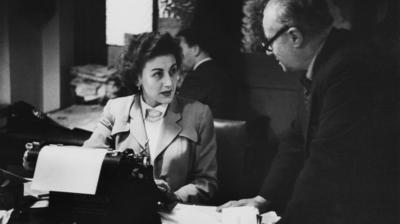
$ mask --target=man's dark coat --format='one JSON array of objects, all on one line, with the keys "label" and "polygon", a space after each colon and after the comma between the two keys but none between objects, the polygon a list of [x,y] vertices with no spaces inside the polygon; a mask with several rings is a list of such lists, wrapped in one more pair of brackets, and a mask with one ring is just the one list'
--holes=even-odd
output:
[{"label": "man's dark coat", "polygon": [[367,223],[398,223],[396,216],[399,189],[398,156],[399,145],[398,140],[398,94],[399,82],[395,59],[377,48],[373,43],[356,38],[346,31],[333,29],[316,59],[311,83],[306,86],[306,102],[299,111],[291,129],[281,144],[279,152],[259,194],[270,201],[279,200],[283,188],[294,183],[292,195],[282,219],[279,223],[303,223],[307,224],[342,223],[350,224]]},{"label": "man's dark coat", "polygon": [[224,70],[219,67],[214,60],[210,60],[201,64],[193,71],[188,74],[184,81],[179,94],[184,97],[191,99],[197,100],[209,106],[212,112],[214,118],[231,118],[235,108],[234,107],[235,96],[233,91],[234,89],[234,83]]}]

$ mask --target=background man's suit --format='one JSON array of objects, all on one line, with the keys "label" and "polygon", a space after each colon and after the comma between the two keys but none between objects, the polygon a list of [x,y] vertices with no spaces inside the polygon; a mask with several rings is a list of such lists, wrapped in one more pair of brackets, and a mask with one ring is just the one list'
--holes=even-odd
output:
[{"label": "background man's suit", "polygon": [[179,95],[191,99],[197,100],[209,106],[212,112],[214,118],[230,118],[233,110],[234,102],[235,98],[233,90],[234,88],[234,84],[226,73],[216,64],[214,60],[210,60],[201,64],[193,71],[188,73],[179,92]]}]

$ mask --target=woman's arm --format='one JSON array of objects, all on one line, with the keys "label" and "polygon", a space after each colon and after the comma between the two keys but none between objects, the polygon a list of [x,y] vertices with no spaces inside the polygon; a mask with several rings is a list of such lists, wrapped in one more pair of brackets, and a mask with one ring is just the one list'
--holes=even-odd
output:
[{"label": "woman's arm", "polygon": [[190,183],[178,189],[175,193],[181,201],[191,203],[203,203],[211,199],[217,188],[217,168],[216,153],[217,147],[212,115],[208,106],[207,105],[201,114],[199,116],[199,141],[196,145],[195,152],[195,157],[193,173],[191,176],[194,176],[194,180]]},{"label": "woman's arm", "polygon": [[112,147],[111,142],[111,131],[114,124],[114,117],[112,113],[111,112],[111,99],[110,102],[109,100],[104,108],[101,119],[100,119],[98,124],[89,139],[84,142],[83,147],[96,148],[104,148],[108,149]]}]

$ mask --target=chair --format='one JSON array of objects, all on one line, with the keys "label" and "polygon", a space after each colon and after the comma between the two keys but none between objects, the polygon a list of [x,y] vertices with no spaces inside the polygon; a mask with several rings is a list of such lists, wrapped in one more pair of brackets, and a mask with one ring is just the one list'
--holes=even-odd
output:
[{"label": "chair", "polygon": [[216,119],[214,121],[218,149],[217,154],[219,190],[212,204],[220,204],[229,200],[233,200],[248,197],[252,197],[257,194],[271,163],[277,149],[277,141],[269,135],[268,127],[269,121],[266,117],[260,117],[251,122]]}]

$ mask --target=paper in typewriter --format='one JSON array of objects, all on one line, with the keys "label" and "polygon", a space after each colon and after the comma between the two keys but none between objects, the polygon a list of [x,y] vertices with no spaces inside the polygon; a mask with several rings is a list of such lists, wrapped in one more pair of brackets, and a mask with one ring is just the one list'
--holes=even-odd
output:
[{"label": "paper in typewriter", "polygon": [[32,184],[32,189],[62,192],[88,194],[95,195],[102,163],[108,150],[102,149],[93,149],[74,146],[57,146],[46,146],[41,149],[37,161]]}]

